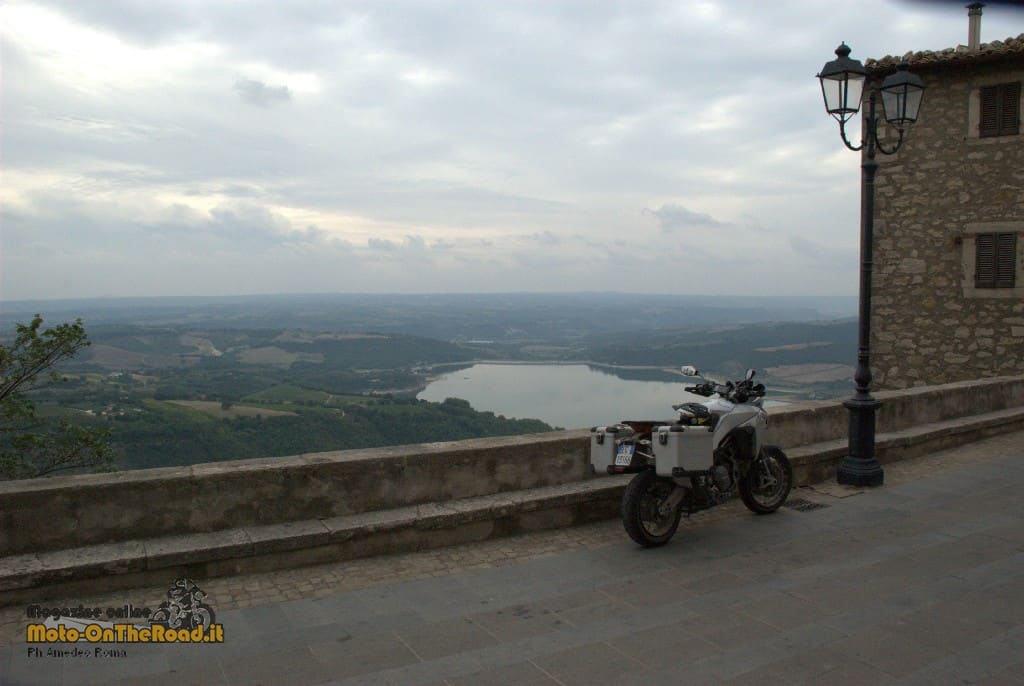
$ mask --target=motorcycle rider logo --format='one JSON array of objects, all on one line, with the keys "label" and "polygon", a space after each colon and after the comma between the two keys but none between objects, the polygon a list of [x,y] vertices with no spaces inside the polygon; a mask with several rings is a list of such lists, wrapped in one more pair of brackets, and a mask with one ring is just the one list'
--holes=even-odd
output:
[{"label": "motorcycle rider logo", "polygon": [[195,583],[185,577],[176,580],[167,593],[167,600],[163,601],[150,619],[150,624],[158,624],[171,629],[182,629],[191,630],[201,626],[206,633],[215,620],[214,610],[202,601],[208,596]]}]

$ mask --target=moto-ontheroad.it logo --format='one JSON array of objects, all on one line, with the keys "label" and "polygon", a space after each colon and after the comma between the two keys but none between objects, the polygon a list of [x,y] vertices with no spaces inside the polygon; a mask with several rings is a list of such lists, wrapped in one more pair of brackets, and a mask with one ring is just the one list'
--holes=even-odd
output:
[{"label": "moto-ontheroad.it logo", "polygon": [[[156,610],[127,604],[116,608],[84,607],[45,608],[39,605],[30,605],[26,612],[29,619],[43,619],[43,622],[30,622],[26,628],[26,642],[30,644],[47,643],[76,643],[81,642],[109,644],[164,643],[224,643],[224,630],[221,624],[216,623],[214,610],[206,601],[207,595],[191,580],[183,578],[175,581],[167,593],[167,597]],[[30,655],[42,656],[42,650],[29,648]],[[60,651],[60,657],[67,657],[63,653],[83,652],[77,649],[71,651]]]}]

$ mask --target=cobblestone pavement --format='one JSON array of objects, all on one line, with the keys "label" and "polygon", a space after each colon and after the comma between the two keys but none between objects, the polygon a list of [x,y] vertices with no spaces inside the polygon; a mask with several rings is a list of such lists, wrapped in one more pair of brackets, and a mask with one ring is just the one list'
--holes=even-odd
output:
[{"label": "cobblestone pavement", "polygon": [[[229,635],[224,646],[130,646],[131,657],[98,664],[24,658],[24,607],[6,608],[0,616],[0,683],[52,683],[56,674],[67,683],[157,683],[155,665],[165,672],[180,658],[187,667],[167,683],[318,683],[347,678],[344,683],[571,683],[623,681],[638,672],[648,676],[644,683],[677,682],[651,666],[669,658],[677,662],[697,657],[701,668],[688,676],[691,683],[742,682],[743,666],[772,665],[756,679],[797,684],[808,672],[831,665],[829,683],[879,683],[901,679],[908,683],[964,683],[965,674],[990,683],[1024,683],[1024,670],[1012,661],[995,671],[968,662],[945,665],[940,658],[951,653],[926,619],[949,624],[951,636],[962,629],[963,616],[930,602],[924,590],[957,586],[964,577],[934,556],[944,550],[952,560],[960,549],[990,565],[1017,564],[1007,588],[991,570],[974,573],[996,591],[975,601],[988,612],[999,598],[1005,611],[1011,589],[1023,592],[1024,524],[1001,509],[977,520],[967,516],[976,508],[1003,503],[1024,486],[1024,471],[1009,456],[1021,455],[1022,431],[924,457],[886,465],[886,487],[866,492],[829,483],[797,490],[790,496],[837,507],[756,519],[736,502],[697,515],[685,522],[672,545],[646,552],[630,544],[618,520],[428,551],[200,582]],[[126,602],[155,608],[166,596],[166,585],[87,597],[38,599],[48,605],[120,606]],[[1006,663],[1004,647],[1023,648],[1019,599],[1016,622],[970,627],[987,652]],[[899,664],[848,658],[875,654],[905,628],[903,614],[890,612],[892,603],[913,619],[929,640],[914,640]],[[893,597],[877,614],[891,621],[875,630],[864,608],[847,607],[825,571],[850,583],[849,597],[863,593]],[[884,535],[906,543],[881,553],[870,547],[863,528],[844,528],[843,512],[882,525]],[[248,652],[274,625],[293,629],[275,645],[286,672]],[[869,561],[863,579],[812,552],[841,554],[847,546]],[[676,644],[674,622],[698,614],[704,631],[689,644]],[[778,538],[779,554],[764,548],[755,556],[734,544],[756,536],[760,548]],[[930,551],[940,575],[932,579],[921,558],[900,555],[914,549]],[[733,664],[722,660],[732,640],[752,647]],[[963,483],[984,482],[988,498],[957,486],[959,473],[974,475]],[[981,529],[1001,556],[992,559],[969,534]],[[759,569],[768,595],[760,599],[748,584],[751,569]],[[907,600],[893,595],[903,574],[916,579],[905,588]],[[960,502],[963,515],[934,501],[932,496]],[[830,643],[823,662],[804,651],[821,652],[814,640]],[[702,548],[680,553],[687,537],[700,540]],[[544,649],[547,632],[556,637],[557,652]],[[691,566],[703,562],[717,573],[708,577]],[[350,625],[330,620],[337,611],[353,619]],[[672,643],[670,653],[652,657],[665,642]],[[820,542],[816,550],[802,545],[806,537]],[[832,540],[839,529],[849,535],[844,543]],[[963,593],[977,593],[977,585],[963,584]],[[685,599],[675,616],[666,609]],[[1017,481],[1002,487],[999,474]],[[584,582],[588,566],[597,581]],[[916,506],[928,516],[918,522]],[[519,660],[510,647],[524,649]],[[313,630],[325,622],[332,630]]]}]

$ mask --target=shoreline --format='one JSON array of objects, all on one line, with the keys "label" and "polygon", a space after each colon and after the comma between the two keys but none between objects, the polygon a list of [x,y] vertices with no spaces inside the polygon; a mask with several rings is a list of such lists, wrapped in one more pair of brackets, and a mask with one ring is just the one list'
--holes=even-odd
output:
[{"label": "shoreline", "polygon": [[[465,362],[431,364],[416,368],[424,377],[424,383],[414,390],[407,390],[402,393],[411,393],[415,398],[431,384],[445,375],[463,369],[469,369],[477,365],[522,366],[584,366],[599,370],[615,370],[657,372],[671,378],[648,380],[652,382],[671,383],[677,378],[680,382],[690,377],[683,376],[677,367],[668,367],[657,365],[620,365],[583,360],[540,360],[479,359]],[[769,377],[772,384],[773,403],[785,404],[822,399],[809,392],[813,389]],[[713,377],[722,376],[712,371],[707,373]],[[625,381],[641,380],[617,377]],[[834,397],[845,397],[841,394]]]}]

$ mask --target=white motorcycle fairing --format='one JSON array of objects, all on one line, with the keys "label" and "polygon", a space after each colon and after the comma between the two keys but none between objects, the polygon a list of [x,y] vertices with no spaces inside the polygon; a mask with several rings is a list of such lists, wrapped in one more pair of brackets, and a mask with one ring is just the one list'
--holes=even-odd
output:
[{"label": "white motorcycle fairing", "polygon": [[[759,404],[747,403],[736,405],[723,399],[715,399],[705,404],[714,415],[716,414],[720,417],[714,431],[714,442],[715,448],[720,447],[722,443],[733,430],[742,427],[750,427],[754,429],[753,434],[754,443],[751,454],[756,455],[760,451],[762,432],[768,425],[768,414]],[[726,410],[723,406],[730,406]],[[714,409],[710,405],[715,405]]]}]

